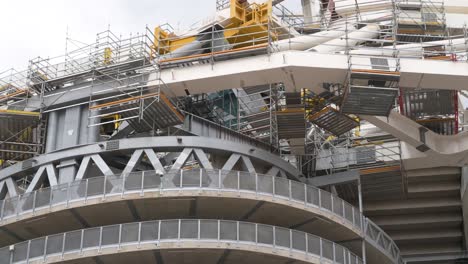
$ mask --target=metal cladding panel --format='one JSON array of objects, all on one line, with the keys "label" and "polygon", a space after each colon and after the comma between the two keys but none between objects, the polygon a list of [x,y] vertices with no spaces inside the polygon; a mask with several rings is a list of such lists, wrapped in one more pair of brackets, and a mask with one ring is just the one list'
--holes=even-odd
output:
[{"label": "metal cladding panel", "polygon": [[395,99],[398,93],[397,89],[370,87],[363,88],[359,87],[355,87],[351,86],[346,94],[341,107],[341,111],[344,113],[351,114],[374,115],[375,116],[388,116],[392,108],[395,103]]},{"label": "metal cladding panel", "polygon": [[298,138],[304,138],[306,133],[306,129],[304,113],[305,112],[302,111],[298,112],[287,113],[277,112],[277,121],[279,138],[283,139]]},{"label": "metal cladding panel", "polygon": [[456,94],[458,92],[447,90],[419,91],[406,89],[401,92],[403,92],[402,99],[403,103],[402,105],[403,113],[407,116],[411,118],[421,118],[425,116],[444,115],[451,115],[455,114],[456,108],[455,110]]}]

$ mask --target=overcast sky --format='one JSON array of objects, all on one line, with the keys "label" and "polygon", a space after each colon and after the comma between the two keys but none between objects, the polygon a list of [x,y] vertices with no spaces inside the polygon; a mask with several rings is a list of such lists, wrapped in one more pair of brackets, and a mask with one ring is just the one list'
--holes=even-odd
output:
[{"label": "overcast sky", "polygon": [[216,0],[0,0],[0,72],[10,68],[26,69],[29,59],[39,56],[44,57],[61,55],[65,53],[65,43],[67,28],[70,37],[87,43],[93,43],[96,38],[96,33],[106,30],[109,24],[112,31],[118,35],[122,34],[126,36],[130,33],[143,32],[147,24],[151,29],[160,24],[169,23],[175,27],[179,26],[183,29],[204,18],[214,14],[216,7]]}]

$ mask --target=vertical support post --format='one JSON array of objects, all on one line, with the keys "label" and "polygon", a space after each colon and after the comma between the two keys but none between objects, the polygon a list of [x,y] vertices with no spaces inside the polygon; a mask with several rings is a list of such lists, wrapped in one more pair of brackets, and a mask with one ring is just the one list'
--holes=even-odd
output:
[{"label": "vertical support post", "polygon": [[122,187],[121,198],[122,200],[125,193],[125,182],[127,175],[130,175],[128,174],[122,174]]},{"label": "vertical support post", "polygon": [[200,168],[199,177],[199,188],[201,189],[203,187],[202,184],[203,172],[203,168]]},{"label": "vertical support post", "polygon": [[181,221],[179,218],[178,223],[178,240],[182,239],[181,238]]},{"label": "vertical support post", "polygon": [[211,60],[210,58],[211,62],[211,67],[213,71],[214,67],[214,25],[212,26],[211,35]]},{"label": "vertical support post", "polygon": [[181,168],[180,173],[179,188],[182,188],[183,186],[183,171]]},{"label": "vertical support post", "polygon": [[158,241],[160,241],[161,237],[161,221],[158,221]]},{"label": "vertical support post", "polygon": [[140,247],[141,241],[141,230],[142,224],[140,221],[138,224],[138,248]]},{"label": "vertical support post", "polygon": [[258,244],[258,225],[259,224],[255,223],[255,243]]},{"label": "vertical support post", "polygon": [[332,247],[333,255],[333,262],[336,263],[337,263],[336,260],[336,245],[333,241]]},{"label": "vertical support post", "polygon": [[63,261],[65,251],[66,237],[67,233],[64,233],[63,236],[62,247],[61,258]]},{"label": "vertical support post", "polygon": [[330,196],[331,196],[331,209],[332,213],[335,213],[334,208],[334,196],[332,192]]},{"label": "vertical support post", "polygon": [[102,244],[103,231],[103,227],[100,227],[99,241],[99,245],[98,252],[99,253],[101,252]]},{"label": "vertical support post", "polygon": [[89,179],[86,179],[85,183],[86,181],[85,188],[85,201],[84,203],[86,204],[88,196],[88,189],[89,183]]},{"label": "vertical support post", "polygon": [[237,171],[237,190],[240,191],[240,171]]},{"label": "vertical support post", "polygon": [[43,262],[47,261],[46,260],[47,254],[47,250],[48,238],[50,237],[46,236],[45,238],[44,247]]},{"label": "vertical support post", "polygon": [[[361,219],[362,240],[362,256],[363,264],[365,264],[367,263],[366,258],[366,247],[365,240],[366,234],[363,227],[363,219]],[[358,182],[358,198],[360,215],[362,216],[363,214],[363,210],[362,191],[361,180],[359,177]]]},{"label": "vertical support post", "polygon": [[106,196],[106,190],[107,192],[106,188],[107,178],[109,176],[105,175],[104,177],[103,184],[103,200],[105,200]]},{"label": "vertical support post", "polygon": [[81,255],[83,251],[84,235],[84,229],[81,230],[80,243],[80,253]]},{"label": "vertical support post", "polygon": [[321,196],[321,189],[318,189],[318,204],[319,208],[322,208],[322,202],[321,199],[322,201]]},{"label": "vertical support post", "polygon": [[274,198],[276,191],[276,176],[271,176],[272,178],[272,184],[273,182],[272,191],[273,193],[272,194]]},{"label": "vertical support post", "polygon": [[19,195],[16,200],[17,200],[15,211],[16,218],[18,219],[19,215],[20,208],[22,207],[22,201],[21,203],[23,196],[24,198],[24,193],[23,195]]},{"label": "vertical support post", "polygon": [[319,238],[319,244],[320,250],[319,248],[320,252],[320,263],[322,263],[323,253],[323,243],[322,238]]},{"label": "vertical support post", "polygon": [[145,171],[143,171],[142,174],[141,189],[140,196],[143,196],[144,194],[144,189],[145,175]]},{"label": "vertical support post", "polygon": [[342,215],[346,220],[346,215],[345,204],[344,200],[340,201],[342,202]]},{"label": "vertical support post", "polygon": [[3,221],[5,207],[6,199],[2,201],[2,204],[0,214],[0,221]]},{"label": "vertical support post", "polygon": [[255,173],[255,190],[257,194],[259,190],[258,185],[258,173]]},{"label": "vertical support post", "polygon": [[122,226],[124,225],[120,224],[119,227],[118,242],[118,250],[122,249],[121,248],[122,234]]},{"label": "vertical support post", "polygon": [[30,252],[31,244],[31,240],[28,241],[27,252],[26,259],[26,263],[29,263]]},{"label": "vertical support post", "polygon": [[273,247],[276,248],[276,226],[273,226]]},{"label": "vertical support post", "polygon": [[220,169],[218,172],[218,189],[221,189],[222,185],[222,181],[221,183],[222,179],[221,174],[222,174],[222,170]]},{"label": "vertical support post", "polygon": [[35,213],[36,206],[37,192],[39,191],[34,191],[33,197],[32,212],[34,216]]}]

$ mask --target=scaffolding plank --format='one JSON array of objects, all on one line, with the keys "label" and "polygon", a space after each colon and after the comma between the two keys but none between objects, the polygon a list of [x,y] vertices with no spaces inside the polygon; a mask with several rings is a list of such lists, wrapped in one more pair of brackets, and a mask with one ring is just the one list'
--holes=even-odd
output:
[{"label": "scaffolding plank", "polygon": [[355,120],[346,115],[340,113],[332,107],[329,106],[316,113],[309,116],[309,120],[321,128],[337,136],[341,135],[351,130],[360,124]]}]

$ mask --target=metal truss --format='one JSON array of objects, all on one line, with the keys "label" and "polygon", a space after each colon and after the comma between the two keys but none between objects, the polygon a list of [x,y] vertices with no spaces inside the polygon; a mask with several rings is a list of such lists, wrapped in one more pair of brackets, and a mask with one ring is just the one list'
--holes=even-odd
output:
[{"label": "metal truss", "polygon": [[[195,168],[231,170],[238,169],[252,173],[266,173],[270,175],[299,179],[299,174],[293,167],[272,154],[248,145],[243,147],[238,144],[231,144],[233,149],[222,148],[227,145],[221,140],[207,139],[196,137],[160,137],[158,138],[140,138],[100,143],[95,146],[102,151],[90,151],[90,147],[85,147],[81,150],[77,149],[66,150],[55,154],[44,155],[36,159],[37,166],[30,167],[34,161],[25,163],[20,166],[11,166],[8,170],[17,169],[16,173],[10,174],[11,177],[4,177],[0,182],[5,188],[3,194],[14,195],[19,188],[15,184],[24,178],[28,178],[27,186],[20,186],[28,193],[43,187],[54,186],[61,183],[60,174],[57,167],[63,161],[73,161],[74,173],[72,179],[77,181],[94,176],[122,174],[129,174],[135,171],[148,170],[154,170],[161,174],[171,171]],[[218,149],[212,145],[215,141],[223,142]],[[179,142],[189,141],[188,145],[178,145]],[[209,140],[211,144],[206,144]],[[42,158],[44,162],[39,162]],[[102,150],[100,145],[104,146]]]}]

